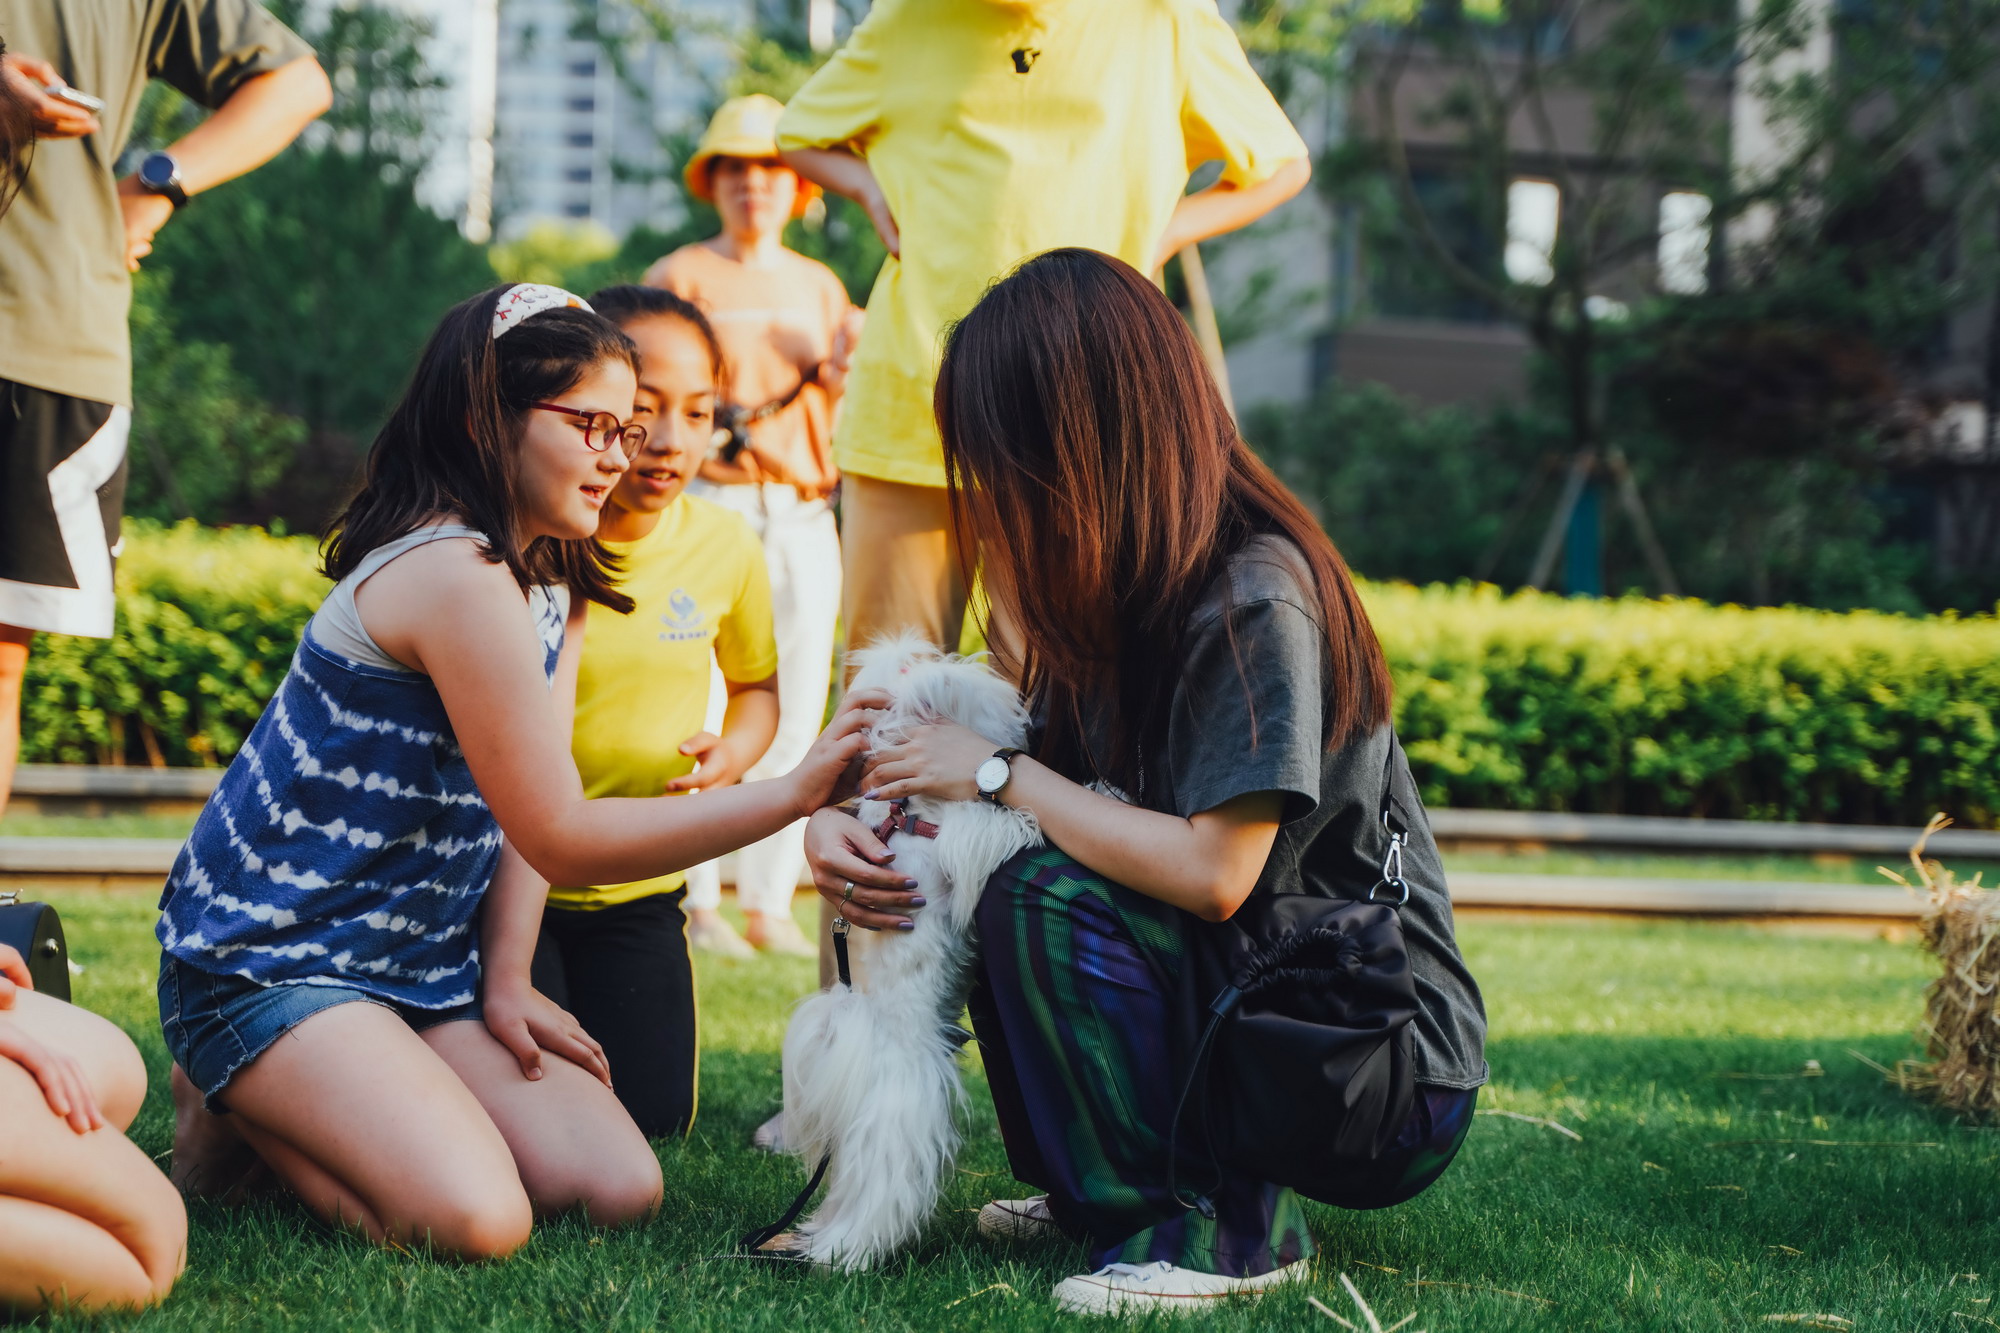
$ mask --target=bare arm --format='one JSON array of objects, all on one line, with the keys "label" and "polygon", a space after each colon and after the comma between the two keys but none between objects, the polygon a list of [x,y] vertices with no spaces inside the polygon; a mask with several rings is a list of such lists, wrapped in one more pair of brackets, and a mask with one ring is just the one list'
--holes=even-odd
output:
[{"label": "bare arm", "polygon": [[828,191],[849,199],[860,205],[868,215],[890,256],[900,257],[899,230],[878,182],[864,158],[844,149],[793,149],[780,154],[783,161],[801,176]]},{"label": "bare arm", "polygon": [[[193,196],[249,172],[278,154],[331,105],[331,85],[317,61],[308,55],[245,81],[205,120],[167,150],[179,164],[185,193]],[[140,259],[150,252],[152,237],[173,213],[171,201],[143,190],[134,177],[127,177],[118,184],[127,228],[127,266],[136,271]]]},{"label": "bare arm", "polygon": [[1301,158],[1284,163],[1270,178],[1249,187],[1239,187],[1223,181],[1181,198],[1162,236],[1152,269],[1157,272],[1175,253],[1189,245],[1247,226],[1298,194],[1310,180],[1311,170],[1308,160]]},{"label": "bare arm", "polygon": [[[1282,795],[1275,792],[1249,793],[1187,818],[1142,809],[1096,793],[1024,755],[1013,759],[1012,776],[999,795],[1005,804],[1034,812],[1048,840],[1101,876],[1210,921],[1228,920],[1247,898],[1262,873],[1280,825]],[[963,727],[938,725],[916,729],[903,745],[878,747],[874,766],[864,775],[864,787],[874,799],[891,799],[920,794],[955,800],[977,797],[971,774],[994,750],[992,743]],[[857,892],[855,899],[874,906],[873,895]]]},{"label": "bare arm", "polygon": [[852,697],[798,768],[780,778],[687,797],[585,799],[562,718],[542,673],[543,651],[506,567],[486,563],[467,540],[433,542],[395,560],[360,587],[356,603],[366,630],[391,657],[428,675],[437,687],[478,787],[510,844],[544,880],[569,884],[617,883],[663,875],[757,841],[828,802],[865,741],[861,730],[874,719],[880,696]]}]

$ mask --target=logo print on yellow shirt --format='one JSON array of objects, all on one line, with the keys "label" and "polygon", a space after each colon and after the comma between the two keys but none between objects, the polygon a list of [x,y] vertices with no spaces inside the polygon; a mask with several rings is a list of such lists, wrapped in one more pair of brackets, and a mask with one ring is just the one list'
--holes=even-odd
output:
[{"label": "logo print on yellow shirt", "polygon": [[709,632],[695,599],[685,589],[676,588],[669,598],[669,613],[660,617],[660,622],[667,628],[658,636],[661,641],[679,642],[706,638]]}]

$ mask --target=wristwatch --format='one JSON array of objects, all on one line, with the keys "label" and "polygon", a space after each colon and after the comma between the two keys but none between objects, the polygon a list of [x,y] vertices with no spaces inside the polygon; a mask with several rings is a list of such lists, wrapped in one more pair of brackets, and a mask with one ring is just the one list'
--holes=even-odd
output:
[{"label": "wristwatch", "polygon": [[185,206],[189,201],[182,182],[179,164],[172,156],[164,152],[153,152],[141,161],[136,175],[139,185],[147,191],[165,197],[178,209]]},{"label": "wristwatch", "polygon": [[1011,778],[1011,760],[1023,752],[1014,748],[1002,748],[981,763],[975,772],[974,779],[979,797],[992,804],[1000,804],[999,795]]}]

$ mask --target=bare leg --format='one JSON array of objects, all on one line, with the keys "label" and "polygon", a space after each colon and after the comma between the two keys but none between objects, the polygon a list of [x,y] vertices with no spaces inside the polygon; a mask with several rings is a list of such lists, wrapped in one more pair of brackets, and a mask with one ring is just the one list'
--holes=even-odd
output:
[{"label": "bare leg", "polygon": [[4,817],[8,802],[19,749],[20,731],[20,705],[26,664],[34,631],[0,623],[0,817]]},{"label": "bare leg", "polygon": [[175,1118],[171,1180],[185,1196],[229,1202],[242,1198],[255,1180],[269,1177],[266,1165],[240,1132],[237,1116],[218,1115],[207,1109],[202,1095],[177,1063],[171,1070],[170,1085]]},{"label": "bare leg", "polygon": [[81,1063],[106,1120],[121,1132],[132,1123],[143,1103],[147,1085],[146,1067],[134,1043],[111,1021],[75,1005],[34,992],[18,992],[9,1018],[46,1046],[61,1049]]},{"label": "bare leg", "polygon": [[577,1065],[559,1057],[545,1055],[541,1080],[530,1081],[522,1075],[518,1061],[479,1022],[463,1021],[437,1025],[421,1037],[463,1081],[505,1139],[529,1198],[543,1217],[582,1207],[592,1223],[609,1226],[642,1220],[659,1208],[663,1190],[660,1166],[647,1141],[611,1090]]},{"label": "bare leg", "polygon": [[243,1136],[307,1206],[332,1225],[357,1228],[377,1241],[423,1245],[473,1261],[504,1257],[527,1240],[532,1224],[531,1206],[505,1139],[460,1077],[396,1015],[381,1006],[355,1002],[318,1012],[302,1022],[236,1075],[223,1094]]},{"label": "bare leg", "polygon": [[51,1112],[35,1079],[11,1061],[0,1061],[0,1124],[5,1124],[5,1152],[0,1154],[0,1308],[28,1314],[54,1303],[87,1309],[148,1306],[165,1295],[183,1267],[186,1238],[186,1214],[171,1184],[135,1145],[110,1126],[81,1136]]}]

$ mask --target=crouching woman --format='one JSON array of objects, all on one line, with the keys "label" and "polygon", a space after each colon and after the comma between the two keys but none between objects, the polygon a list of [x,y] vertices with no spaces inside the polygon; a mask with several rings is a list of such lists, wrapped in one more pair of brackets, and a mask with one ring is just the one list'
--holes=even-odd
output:
[{"label": "crouching woman", "polygon": [[[977,913],[983,976],[973,1013],[1014,1173],[1047,1195],[987,1205],[980,1230],[1005,1237],[1060,1232],[1088,1237],[1092,1271],[1059,1284],[1056,1299],[1072,1311],[1184,1308],[1304,1277],[1311,1245],[1298,1195],[1276,1183],[1225,1174],[1210,1217],[1177,1204],[1168,1171],[1168,1135],[1183,1072],[1176,989],[1207,924],[1226,921],[1255,893],[1355,896],[1376,880],[1383,848],[1377,818],[1386,774],[1403,810],[1422,810],[1389,726],[1390,679],[1378,643],[1341,558],[1304,509],[1245,446],[1181,318],[1154,286],[1121,262],[1084,250],[1057,250],[1029,261],[991,291],[950,335],[935,397],[955,515],[996,605],[1020,635],[1019,679],[1040,726],[1032,754],[1012,756],[1001,784],[991,744],[965,729],[937,724],[878,751],[862,785],[876,797],[989,798],[1034,812],[1049,844],[1012,862],[988,883]],[[1412,894],[1401,915],[1420,1011],[1412,1026],[1416,1097],[1388,1152],[1355,1164],[1348,1207],[1379,1207],[1411,1198],[1441,1175],[1462,1142],[1485,1071],[1482,1001],[1454,942],[1449,898],[1427,824],[1416,814],[1405,867]],[[870,832],[837,810],[820,811],[807,838],[817,885],[855,925],[894,929],[916,904]]]}]

